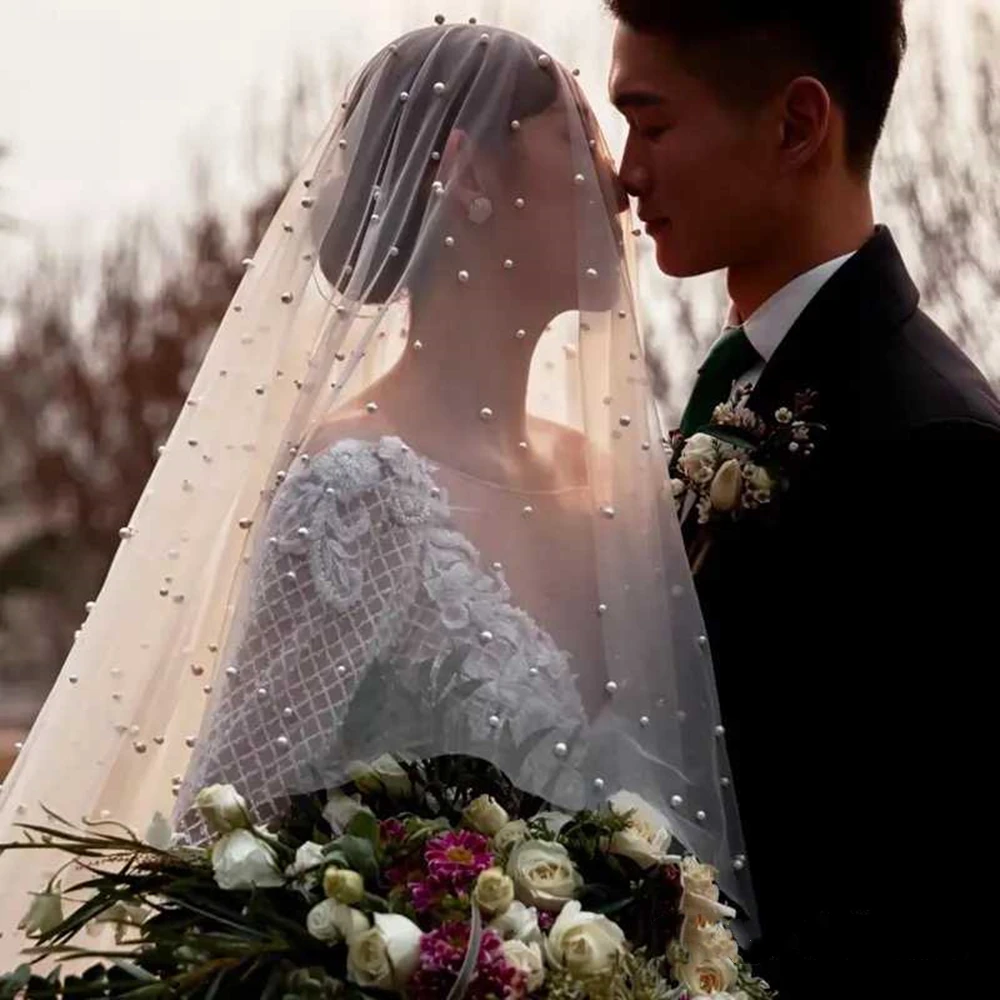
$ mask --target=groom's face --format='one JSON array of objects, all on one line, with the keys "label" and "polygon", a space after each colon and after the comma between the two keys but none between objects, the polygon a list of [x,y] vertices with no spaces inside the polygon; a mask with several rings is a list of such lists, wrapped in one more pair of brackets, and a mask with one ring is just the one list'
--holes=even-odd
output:
[{"label": "groom's face", "polygon": [[658,265],[665,273],[680,277],[720,269],[754,259],[771,238],[775,224],[775,172],[771,141],[775,133],[764,108],[759,112],[737,109],[719,97],[710,84],[685,68],[669,38],[637,32],[621,25],[616,34],[610,85],[610,98],[629,123],[628,137],[619,173],[626,191],[638,201],[638,213],[656,244]]}]

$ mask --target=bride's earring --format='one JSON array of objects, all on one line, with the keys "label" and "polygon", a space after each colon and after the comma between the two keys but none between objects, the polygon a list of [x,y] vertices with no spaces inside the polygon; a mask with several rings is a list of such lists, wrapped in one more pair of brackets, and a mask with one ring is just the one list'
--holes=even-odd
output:
[{"label": "bride's earring", "polygon": [[493,215],[493,205],[490,199],[484,196],[478,196],[471,203],[468,210],[468,217],[471,222],[476,225],[482,225]]}]

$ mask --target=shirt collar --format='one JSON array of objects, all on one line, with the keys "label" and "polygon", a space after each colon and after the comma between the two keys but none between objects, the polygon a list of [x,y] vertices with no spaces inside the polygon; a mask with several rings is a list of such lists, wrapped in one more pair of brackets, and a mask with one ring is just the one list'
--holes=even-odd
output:
[{"label": "shirt collar", "polygon": [[[796,321],[814,297],[847,260],[854,256],[853,252],[826,262],[796,277],[763,303],[742,325],[748,339],[765,362],[769,361]],[[731,303],[727,323],[731,326],[740,325],[740,320],[734,303]]]}]

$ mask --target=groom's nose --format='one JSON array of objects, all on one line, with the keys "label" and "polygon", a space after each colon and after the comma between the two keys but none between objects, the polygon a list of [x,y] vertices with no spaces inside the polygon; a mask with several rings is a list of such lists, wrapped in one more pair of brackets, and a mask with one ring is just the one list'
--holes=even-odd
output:
[{"label": "groom's nose", "polygon": [[635,198],[639,198],[648,191],[650,180],[649,171],[643,166],[629,164],[627,160],[623,160],[619,174],[620,182],[626,197],[630,196]]}]

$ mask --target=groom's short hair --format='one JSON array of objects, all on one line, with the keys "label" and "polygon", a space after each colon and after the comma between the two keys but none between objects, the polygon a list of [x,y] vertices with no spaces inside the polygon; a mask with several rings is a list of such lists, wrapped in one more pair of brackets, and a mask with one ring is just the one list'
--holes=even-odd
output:
[{"label": "groom's short hair", "polygon": [[885,121],[907,43],[902,0],[605,0],[614,16],[636,31],[666,36],[677,48],[688,71],[708,81],[722,98],[744,104],[766,98],[796,75],[811,75],[821,80],[845,115],[847,162],[859,172],[868,173]]}]

